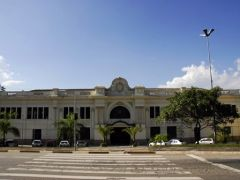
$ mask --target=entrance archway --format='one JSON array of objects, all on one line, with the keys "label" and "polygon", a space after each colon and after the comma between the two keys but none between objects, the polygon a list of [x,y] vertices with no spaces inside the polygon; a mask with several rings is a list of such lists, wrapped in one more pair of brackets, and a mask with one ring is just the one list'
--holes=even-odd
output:
[{"label": "entrance archway", "polygon": [[129,145],[131,140],[129,134],[123,131],[126,127],[132,126],[132,125],[127,123],[128,120],[131,119],[131,115],[128,109],[121,105],[114,107],[111,111],[109,115],[111,120],[115,122],[114,123],[109,125],[113,127],[113,133],[110,135],[110,139],[111,145]]},{"label": "entrance archway", "polygon": [[113,132],[110,136],[110,139],[111,145],[129,145],[130,143],[130,138],[129,134],[123,131],[123,129],[126,127],[115,127],[113,128]]}]

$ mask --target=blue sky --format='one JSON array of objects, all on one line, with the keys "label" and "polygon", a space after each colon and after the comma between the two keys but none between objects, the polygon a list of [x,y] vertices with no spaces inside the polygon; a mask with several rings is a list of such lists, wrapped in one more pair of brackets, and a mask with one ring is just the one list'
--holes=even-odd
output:
[{"label": "blue sky", "polygon": [[210,38],[210,45],[213,68],[213,83],[224,88],[240,88],[240,1],[236,0],[153,0],[32,0],[0,0],[0,83],[10,90],[23,90],[57,88],[93,88],[97,85],[109,87],[113,79],[120,76],[127,79],[130,86],[143,85],[147,87],[184,87],[196,86],[210,88],[209,68],[206,39],[199,36],[204,28],[216,28]]}]

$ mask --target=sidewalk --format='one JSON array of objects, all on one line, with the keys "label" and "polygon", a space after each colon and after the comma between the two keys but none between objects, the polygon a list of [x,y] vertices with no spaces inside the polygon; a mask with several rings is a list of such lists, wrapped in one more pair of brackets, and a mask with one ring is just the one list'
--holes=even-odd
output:
[{"label": "sidewalk", "polygon": [[0,152],[28,152],[37,153],[42,152],[63,153],[90,153],[88,154],[95,153],[103,154],[112,153],[123,153],[146,154],[175,153],[196,152],[231,152],[240,153],[240,147],[215,147],[205,146],[207,147],[202,146],[196,147],[174,146],[153,147],[149,148],[148,146],[139,146],[135,147],[129,146],[115,146],[101,147],[97,146],[89,147],[79,147],[75,149],[74,147],[67,148],[51,147],[37,147],[26,146],[22,147],[2,147],[0,148]]}]

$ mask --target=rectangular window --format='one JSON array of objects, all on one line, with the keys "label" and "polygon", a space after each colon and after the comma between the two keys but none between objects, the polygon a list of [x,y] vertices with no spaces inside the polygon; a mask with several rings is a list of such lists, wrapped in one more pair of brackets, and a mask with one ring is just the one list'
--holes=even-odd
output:
[{"label": "rectangular window", "polygon": [[154,107],[152,105],[150,108],[150,118],[154,118]]},{"label": "rectangular window", "polygon": [[32,119],[37,119],[37,114],[38,116],[37,111],[37,107],[33,107],[33,114]]},{"label": "rectangular window", "polygon": [[38,110],[38,119],[43,119],[43,107],[39,107]]},{"label": "rectangular window", "polygon": [[150,106],[150,117],[151,119],[156,118],[160,115],[160,107],[158,106]]},{"label": "rectangular window", "polygon": [[6,113],[9,114],[10,112],[10,107],[7,107],[6,109]]},{"label": "rectangular window", "polygon": [[74,108],[73,107],[69,107],[69,114],[74,113]]},{"label": "rectangular window", "polygon": [[64,107],[64,119],[66,119],[68,114],[68,107]]},{"label": "rectangular window", "polygon": [[[28,107],[27,110],[27,119],[48,119],[48,107]],[[17,109],[18,112],[17,113],[19,118],[21,118],[21,108]]]},{"label": "rectangular window", "polygon": [[90,107],[80,107],[80,119],[90,119]]},{"label": "rectangular window", "polygon": [[72,107],[64,107],[64,119],[66,119],[68,114],[73,113],[74,113],[74,108]]},{"label": "rectangular window", "polygon": [[48,119],[49,115],[49,108],[48,107],[44,107],[44,119]]},{"label": "rectangular window", "polygon": [[9,118],[14,119],[21,119],[21,108],[19,107],[10,107],[4,108],[6,107],[1,107],[0,110],[0,119],[3,119],[4,118],[4,114],[7,113],[11,113],[11,117]]},{"label": "rectangular window", "polygon": [[21,119],[21,108],[19,107],[17,108],[16,119]]},{"label": "rectangular window", "polygon": [[85,119],[85,108],[84,107],[80,107],[80,119]]},{"label": "rectangular window", "polygon": [[12,107],[11,110],[11,119],[16,119],[16,107]]},{"label": "rectangular window", "polygon": [[0,119],[3,119],[4,117],[5,108],[3,107],[1,107],[0,110]]},{"label": "rectangular window", "polygon": [[28,107],[27,110],[27,119],[32,119],[32,107]]},{"label": "rectangular window", "polygon": [[90,107],[86,107],[86,119],[90,119]]},{"label": "rectangular window", "polygon": [[160,108],[161,107],[157,106],[155,108],[155,117],[158,117],[160,114]]}]

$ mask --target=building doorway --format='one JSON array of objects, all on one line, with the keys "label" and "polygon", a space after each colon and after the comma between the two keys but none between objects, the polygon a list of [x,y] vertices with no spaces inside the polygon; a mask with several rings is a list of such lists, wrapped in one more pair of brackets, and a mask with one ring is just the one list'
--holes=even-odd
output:
[{"label": "building doorway", "polygon": [[32,132],[32,137],[33,141],[34,139],[41,140],[42,136],[42,132],[41,129],[33,129]]},{"label": "building doorway", "polygon": [[130,137],[128,133],[124,132],[123,133],[123,129],[126,129],[123,127],[115,127],[113,128],[113,132],[110,136],[110,141],[111,145],[129,145],[130,143]]},{"label": "building doorway", "polygon": [[167,129],[167,134],[168,140],[175,138],[177,138],[177,131],[176,126],[168,126]]}]

